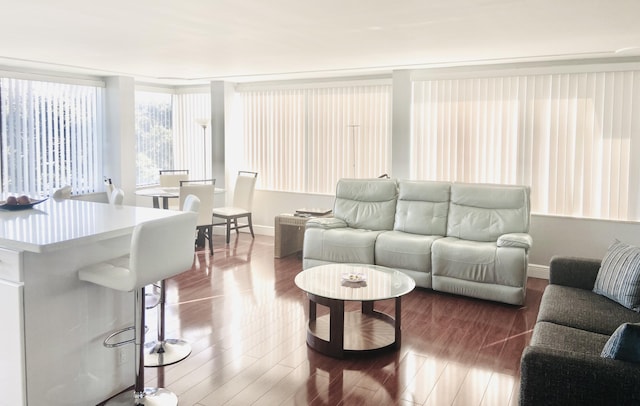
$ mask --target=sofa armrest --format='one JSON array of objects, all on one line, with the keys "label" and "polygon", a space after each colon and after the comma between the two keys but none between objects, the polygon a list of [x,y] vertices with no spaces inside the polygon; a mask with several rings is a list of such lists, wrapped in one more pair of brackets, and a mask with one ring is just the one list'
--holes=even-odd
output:
[{"label": "sofa armrest", "polygon": [[588,290],[592,290],[594,286],[597,275],[600,268],[601,261],[596,259],[555,256],[550,261],[550,272],[549,283],[552,284],[561,285]]},{"label": "sofa armrest", "polygon": [[523,233],[508,233],[500,236],[497,241],[497,247],[509,247],[522,248],[526,250],[530,249],[532,245],[532,238],[529,234]]},{"label": "sofa armrest", "polygon": [[556,405],[584,405],[588,404],[609,405],[625,405],[640,404],[640,386],[636,383],[640,382],[640,364],[631,363],[602,358],[598,356],[589,355],[536,346],[525,347],[521,360],[520,406],[539,405],[551,406]]},{"label": "sofa armrest", "polygon": [[348,226],[344,220],[333,217],[323,217],[319,218],[313,218],[306,222],[306,228],[313,228],[328,229],[343,228]]}]

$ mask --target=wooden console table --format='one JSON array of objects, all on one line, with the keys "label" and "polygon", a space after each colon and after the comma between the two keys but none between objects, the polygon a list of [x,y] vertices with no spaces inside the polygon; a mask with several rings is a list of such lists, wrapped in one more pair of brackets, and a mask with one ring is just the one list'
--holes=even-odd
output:
[{"label": "wooden console table", "polygon": [[302,217],[291,214],[282,214],[275,217],[274,232],[274,254],[275,258],[281,258],[302,251],[303,247],[305,226],[307,221],[312,218],[330,216],[333,214],[328,214],[324,216],[306,217]]}]

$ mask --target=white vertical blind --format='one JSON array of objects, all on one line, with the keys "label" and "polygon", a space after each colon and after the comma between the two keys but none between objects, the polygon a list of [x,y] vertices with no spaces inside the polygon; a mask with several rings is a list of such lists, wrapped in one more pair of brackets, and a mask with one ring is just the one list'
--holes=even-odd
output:
[{"label": "white vertical blind", "polygon": [[2,78],[0,82],[0,101],[1,173],[0,180],[3,194],[48,195],[51,190],[67,184],[72,185],[72,194],[83,194],[95,192],[102,186],[101,172],[100,145],[102,138],[102,87]]},{"label": "white vertical blind", "polygon": [[[186,93],[173,95],[173,115],[174,168],[167,169],[190,169],[190,179],[210,179],[212,174],[211,135],[211,93]],[[205,131],[199,123],[199,120],[209,120]]]},{"label": "white vertical blind", "polygon": [[483,78],[425,80],[413,82],[412,131],[412,178],[472,182],[517,183],[530,185],[532,189],[532,210],[538,213],[625,220],[638,220],[639,168],[632,158],[638,156],[640,137],[640,85],[637,71],[546,74]]},{"label": "white vertical blind", "polygon": [[391,98],[391,86],[366,84],[314,88],[309,86],[293,89],[241,90],[243,126],[244,166],[260,173],[260,188],[272,190],[312,193],[333,193],[338,179],[344,177],[376,177],[388,171],[390,166]]}]

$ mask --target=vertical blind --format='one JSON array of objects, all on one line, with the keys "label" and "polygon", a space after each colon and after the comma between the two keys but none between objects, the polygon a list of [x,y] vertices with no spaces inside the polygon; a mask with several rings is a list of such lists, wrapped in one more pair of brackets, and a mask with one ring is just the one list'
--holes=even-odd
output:
[{"label": "vertical blind", "polygon": [[532,209],[536,213],[623,220],[638,220],[640,213],[638,209],[640,186],[639,166],[634,159],[640,151],[640,83],[637,71],[521,75],[506,77],[425,80],[413,81],[411,170],[413,178],[469,182],[516,183],[531,185]]},{"label": "vertical blind", "polygon": [[103,92],[101,87],[15,79],[3,77],[0,81],[0,101],[1,173],[0,180],[3,194],[27,194],[33,196],[48,195],[52,189],[70,184],[75,195],[96,192],[102,186],[101,171],[101,160],[99,155],[102,130],[102,102]]},{"label": "vertical blind", "polygon": [[391,85],[367,85],[288,89],[240,90],[242,110],[244,155],[242,159],[246,166],[260,173],[262,189],[310,193],[333,193],[338,179],[344,177],[376,177],[389,170],[390,159],[391,105]]},{"label": "vertical blind", "polygon": [[[212,174],[211,137],[211,123],[209,122],[211,114],[211,93],[186,93],[173,95],[173,119],[174,155],[175,169],[189,169],[191,179],[210,179]],[[208,123],[204,130],[199,123],[200,119]]]}]

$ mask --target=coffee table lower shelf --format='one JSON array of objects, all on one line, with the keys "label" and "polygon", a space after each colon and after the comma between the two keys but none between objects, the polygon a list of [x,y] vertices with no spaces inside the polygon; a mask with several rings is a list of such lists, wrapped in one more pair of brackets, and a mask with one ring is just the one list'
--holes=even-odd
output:
[{"label": "coffee table lower shelf", "polygon": [[[327,355],[338,358],[343,358],[350,355],[360,355],[395,350],[399,348],[401,342],[400,323],[401,297],[395,299],[396,318],[375,310],[373,301],[362,301],[362,311],[352,311],[344,312],[344,300],[330,299],[309,294],[309,322],[307,332],[307,343],[310,348]],[[329,307],[330,313],[316,318],[316,307],[317,303]]]}]

